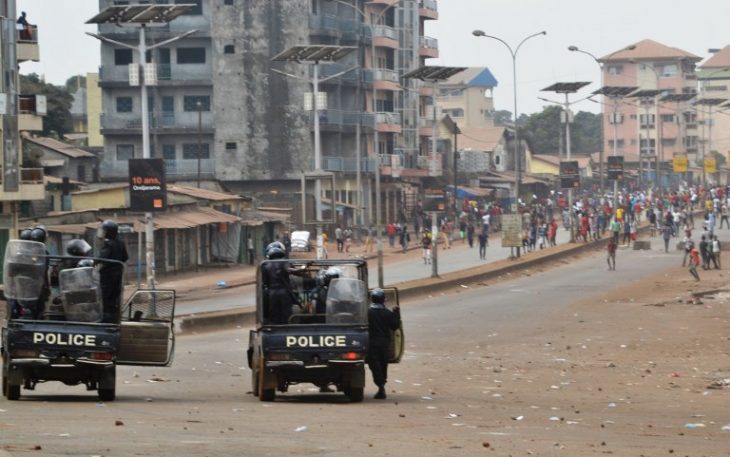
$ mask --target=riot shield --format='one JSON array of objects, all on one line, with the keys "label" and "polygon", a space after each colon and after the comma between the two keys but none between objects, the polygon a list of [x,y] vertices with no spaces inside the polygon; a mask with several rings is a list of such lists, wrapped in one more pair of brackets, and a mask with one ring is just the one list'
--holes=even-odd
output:
[{"label": "riot shield", "polygon": [[4,260],[3,271],[4,293],[6,298],[21,301],[34,301],[39,299],[45,282],[45,278],[47,258],[44,244],[39,242],[23,240],[10,240],[7,245]]},{"label": "riot shield", "polygon": [[59,286],[64,313],[67,321],[84,322],[100,322],[102,318],[103,314],[98,275],[93,267],[82,267],[62,270],[59,275]]},{"label": "riot shield", "polygon": [[358,279],[346,278],[336,278],[331,281],[327,294],[326,301],[326,323],[341,324],[359,324],[363,325],[367,324],[367,301],[368,293],[366,285],[364,281]]}]

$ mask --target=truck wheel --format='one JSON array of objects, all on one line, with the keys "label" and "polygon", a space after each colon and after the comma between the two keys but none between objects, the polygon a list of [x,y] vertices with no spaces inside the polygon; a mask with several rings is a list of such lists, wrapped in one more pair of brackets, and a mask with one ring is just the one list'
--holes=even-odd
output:
[{"label": "truck wheel", "polygon": [[355,403],[364,401],[363,400],[364,394],[364,388],[360,387],[361,388],[350,387],[347,392],[349,392],[347,394],[351,402]]},{"label": "truck wheel", "polygon": [[252,368],[251,373],[252,371],[251,382],[251,390],[253,395],[257,397],[258,397],[259,393],[259,377],[258,370]]},{"label": "truck wheel", "polygon": [[15,401],[20,399],[21,386],[19,385],[13,385],[7,384],[6,387],[6,396],[7,400],[11,401]]},{"label": "truck wheel", "polygon": [[274,401],[275,397],[275,389],[271,388],[266,388],[262,387],[266,384],[264,381],[265,374],[265,370],[261,369],[258,372],[259,376],[258,377],[258,385],[259,399],[260,401],[269,402]]},{"label": "truck wheel", "polygon": [[101,373],[99,381],[98,395],[100,400],[106,402],[110,402],[115,400],[116,392],[116,366],[106,370]]}]

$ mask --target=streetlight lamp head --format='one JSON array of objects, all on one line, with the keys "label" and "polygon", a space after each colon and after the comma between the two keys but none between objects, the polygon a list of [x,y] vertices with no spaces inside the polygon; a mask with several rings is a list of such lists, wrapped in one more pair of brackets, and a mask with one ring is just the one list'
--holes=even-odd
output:
[{"label": "streetlight lamp head", "polygon": [[568,47],[568,50],[571,51],[576,52],[574,51],[579,51],[579,48],[576,46],[572,45]]},{"label": "streetlight lamp head", "polygon": [[474,30],[471,34],[477,37],[485,36],[485,32],[481,30]]}]

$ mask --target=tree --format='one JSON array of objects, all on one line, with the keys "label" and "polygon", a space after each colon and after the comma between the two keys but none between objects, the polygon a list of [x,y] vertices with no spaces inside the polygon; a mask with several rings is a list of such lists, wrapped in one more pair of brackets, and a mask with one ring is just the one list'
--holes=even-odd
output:
[{"label": "tree", "polygon": [[[543,112],[520,116],[519,122],[521,135],[526,139],[532,152],[538,154],[560,154],[561,139],[564,135],[565,124],[561,122],[562,107],[555,105],[543,107]],[[601,116],[596,114],[581,111],[575,114],[571,128],[571,152],[576,154],[585,155],[599,151],[601,144],[600,132]]]},{"label": "tree", "polygon": [[492,113],[493,122],[495,126],[502,126],[511,125],[512,121],[512,112],[505,110],[497,110]]},{"label": "tree", "polygon": [[86,87],[86,77],[81,75],[77,75],[75,76],[69,77],[66,81],[64,86],[67,93],[71,94],[75,94],[78,89]]},{"label": "tree", "polygon": [[65,87],[56,86],[40,80],[37,74],[33,73],[28,75],[20,75],[20,92],[24,95],[45,95],[47,102],[47,113],[44,117],[43,122],[43,135],[61,137],[66,133],[71,132],[73,127],[70,109],[74,98],[67,92]]}]

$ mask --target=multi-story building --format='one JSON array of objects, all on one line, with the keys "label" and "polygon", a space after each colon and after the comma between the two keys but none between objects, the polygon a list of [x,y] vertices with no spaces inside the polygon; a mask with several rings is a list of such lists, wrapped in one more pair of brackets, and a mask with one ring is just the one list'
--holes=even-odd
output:
[{"label": "multi-story building", "polygon": [[[183,180],[196,178],[199,142],[203,177],[220,181],[233,191],[257,193],[263,200],[289,199],[298,189],[301,172],[313,169],[313,117],[304,108],[304,95],[311,90],[312,65],[272,62],[273,56],[295,45],[318,44],[352,46],[358,49],[339,62],[320,64],[320,91],[327,93],[328,107],[320,112],[323,168],[336,173],[335,200],[348,206],[357,205],[356,171],[358,146],[361,158],[365,215],[372,215],[370,183],[375,164],[379,164],[383,177],[384,210],[391,218],[405,202],[403,189],[419,185],[422,179],[440,173],[440,156],[430,153],[421,123],[426,98],[432,94],[417,81],[404,81],[401,76],[425,63],[428,58],[438,56],[437,41],[425,35],[425,23],[438,17],[436,0],[290,0],[286,1],[250,0],[244,2],[203,0],[179,1],[175,3],[192,3],[197,6],[165,27],[148,28],[150,44],[195,28],[196,34],[150,52],[146,60],[157,65],[158,84],[149,90],[153,156],[166,158],[168,177]],[[126,179],[126,159],[141,156],[140,90],[129,86],[127,65],[139,59],[130,50],[102,43],[100,83],[103,93],[102,133],[105,137],[101,176],[108,179]],[[118,41],[136,44],[137,29],[124,29],[111,24],[99,26],[100,33]],[[100,8],[130,1],[100,0]]]},{"label": "multi-story building", "polygon": [[[715,151],[723,155],[727,160],[730,155],[730,115],[726,112],[727,106],[719,105],[715,106],[700,106],[698,112],[698,119],[700,126],[700,145],[706,152]],[[723,99],[730,101],[730,45],[725,47],[713,53],[713,55],[698,67],[699,94],[702,98]]]},{"label": "multi-story building", "polygon": [[19,64],[26,61],[39,61],[38,30],[35,25],[23,30],[17,30],[15,20],[17,16],[15,0],[0,1],[0,16],[3,22],[3,33],[0,37],[0,57],[4,71],[0,73],[1,92],[4,99],[4,110],[0,115],[2,126],[0,130],[0,156],[2,156],[2,167],[0,175],[0,252],[4,252],[7,241],[17,235],[18,217],[29,206],[28,202],[45,198],[43,172],[42,168],[22,168],[22,149],[20,131],[39,131],[43,128],[42,117],[45,113],[45,97],[37,95],[24,96],[18,93],[19,81],[18,82]]},{"label": "multi-story building", "polygon": [[[617,147],[619,155],[624,155],[626,161],[635,162],[641,153],[644,170],[654,170],[656,153],[662,161],[670,161],[675,153],[688,153],[691,160],[697,151],[697,126],[695,113],[689,103],[657,103],[658,99],[667,94],[695,93],[697,89],[697,76],[694,68],[701,58],[686,51],[647,39],[599,59],[603,66],[603,84],[607,86],[635,86],[643,90],[662,89],[662,95],[646,99],[625,98],[619,106],[620,122],[617,126]],[[612,117],[613,106],[609,100],[604,100],[604,151],[612,151],[614,143]],[[652,172],[645,172],[645,176],[653,177]]]}]

